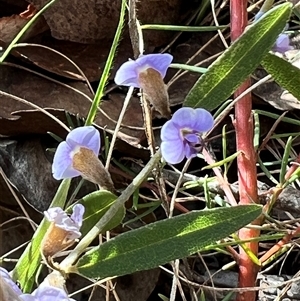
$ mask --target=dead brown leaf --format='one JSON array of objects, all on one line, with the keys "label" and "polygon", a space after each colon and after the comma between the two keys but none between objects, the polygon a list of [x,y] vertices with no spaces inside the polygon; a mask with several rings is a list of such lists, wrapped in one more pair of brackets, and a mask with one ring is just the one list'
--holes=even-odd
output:
[{"label": "dead brown leaf", "polygon": [[[111,42],[92,44],[84,44],[66,41],[60,41],[48,36],[37,41],[39,45],[23,44],[14,48],[14,54],[20,58],[29,60],[32,63],[48,71],[70,79],[83,80],[83,78],[79,72],[70,61],[61,55],[56,53],[56,50],[68,58],[78,66],[90,82],[99,81],[111,46]],[[114,69],[111,71],[110,78],[113,79],[114,74],[120,65],[132,57],[132,48],[129,39],[123,39],[120,44],[114,62]]]},{"label": "dead brown leaf", "polygon": [[[23,16],[17,15],[12,15],[12,16],[0,18],[0,40],[1,46],[7,46],[15,37],[25,25],[28,21],[28,19],[21,17]],[[32,37],[48,29],[48,27],[43,17],[40,17],[26,33],[21,39],[21,41],[24,41],[30,37]]]},{"label": "dead brown leaf", "polygon": [[[44,15],[49,26],[53,37],[59,39],[82,43],[94,43],[102,39],[111,40],[114,36],[119,18],[120,7],[121,1],[113,2],[110,0],[83,0],[74,2],[73,0],[66,0],[62,1],[56,1],[47,11]],[[161,1],[141,1],[137,2],[138,13],[138,17],[142,24],[150,23],[155,24],[180,24],[184,12],[191,6],[182,0],[163,0]],[[144,37],[146,44],[150,47],[155,47],[166,43],[167,37],[173,36],[173,33],[162,31],[146,31]],[[45,0],[30,0],[36,7],[41,7],[48,2]]]}]

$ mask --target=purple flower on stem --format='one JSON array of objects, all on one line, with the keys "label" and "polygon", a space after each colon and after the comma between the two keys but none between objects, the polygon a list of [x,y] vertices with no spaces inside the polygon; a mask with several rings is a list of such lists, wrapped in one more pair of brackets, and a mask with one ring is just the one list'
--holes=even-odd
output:
[{"label": "purple flower on stem", "polygon": [[132,86],[138,88],[142,88],[143,84],[140,79],[140,74],[144,72],[150,68],[156,70],[160,74],[161,78],[164,78],[169,67],[173,59],[173,56],[169,54],[150,54],[146,55],[142,55],[137,59],[128,61],[121,65],[121,66],[116,73],[115,78],[115,82],[117,85]]},{"label": "purple flower on stem", "polygon": [[65,141],[60,143],[56,151],[54,158],[52,167],[53,177],[58,180],[63,179],[76,177],[82,174],[82,172],[74,167],[74,155],[78,154],[82,150],[91,152],[98,156],[100,149],[100,135],[98,131],[92,126],[86,126],[84,127],[79,127],[71,131],[67,136]]},{"label": "purple flower on stem", "polygon": [[163,79],[173,59],[173,56],[169,54],[149,54],[140,56],[138,59],[125,62],[116,73],[115,78],[115,83],[118,85],[131,86],[142,89],[146,97],[158,112],[163,116],[170,119],[171,114],[168,95]]},{"label": "purple flower on stem", "polygon": [[163,126],[161,132],[161,149],[162,155],[166,162],[173,164],[179,163],[185,158],[191,158],[196,156],[202,146],[201,134],[209,130],[213,127],[214,121],[212,115],[204,109],[196,109],[185,107],[176,111],[172,117],[172,119],[166,122]]},{"label": "purple flower on stem", "polygon": [[74,243],[75,239],[79,238],[81,235],[80,229],[82,225],[83,216],[85,209],[83,205],[78,204],[73,207],[73,212],[71,216],[70,216],[64,211],[59,207],[55,207],[51,208],[44,212],[45,217],[52,223],[48,230],[43,240],[41,250],[46,260],[50,257],[69,247]]},{"label": "purple flower on stem", "polygon": [[44,213],[45,216],[48,220],[49,221],[54,223],[56,227],[60,228],[68,232],[69,236],[68,235],[68,239],[73,240],[78,238],[81,236],[80,229],[82,225],[83,217],[83,216],[85,209],[83,205],[79,204],[78,204],[73,207],[73,212],[71,216],[70,216],[63,210],[59,207],[56,207],[50,208],[46,211]]},{"label": "purple flower on stem", "polygon": [[84,178],[99,185],[101,189],[106,189],[112,192],[115,191],[113,183],[109,174],[104,167],[98,156],[100,149],[100,133],[92,126],[83,126],[85,127],[80,127],[73,130],[67,135],[66,140],[60,143],[55,153],[52,168],[53,177],[58,180],[62,179],[71,178],[81,175]]}]

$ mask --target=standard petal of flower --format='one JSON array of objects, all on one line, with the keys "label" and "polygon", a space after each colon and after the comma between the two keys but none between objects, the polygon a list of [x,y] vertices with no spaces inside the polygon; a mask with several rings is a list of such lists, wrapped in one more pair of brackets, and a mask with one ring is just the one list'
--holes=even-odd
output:
[{"label": "standard petal of flower", "polygon": [[130,60],[132,61],[128,61],[121,65],[121,66],[117,71],[114,79],[116,84],[118,85],[131,86],[138,88],[140,87],[138,81],[137,66],[136,61]]},{"label": "standard petal of flower", "polygon": [[100,149],[100,134],[98,130],[97,130],[92,126],[82,126],[84,127],[80,127],[76,128],[70,132],[67,136],[66,141],[70,146],[71,148],[75,148],[78,146],[82,146],[86,148],[90,149],[98,156]]},{"label": "standard petal of flower", "polygon": [[214,124],[214,120],[212,115],[211,114],[211,113],[204,109],[198,108],[195,110],[196,116],[196,122],[194,125],[194,130],[196,130],[200,132],[206,132],[212,128]]},{"label": "standard petal of flower", "polygon": [[189,107],[182,107],[176,111],[172,117],[172,121],[180,128],[182,129],[187,128],[194,129],[194,125],[197,121],[197,117],[194,109]]},{"label": "standard petal of flower", "polygon": [[161,144],[161,148],[162,156],[166,162],[170,163],[171,164],[176,164],[181,162],[184,158],[185,157],[184,146],[182,142],[180,143],[174,143],[174,141],[163,141]]},{"label": "standard petal of flower", "polygon": [[143,55],[139,57],[136,61],[136,64],[141,68],[145,69],[150,67],[156,70],[161,74],[162,78],[164,78],[169,67],[173,59],[173,56],[169,54],[165,53],[166,54],[153,54]]},{"label": "standard petal of flower", "polygon": [[52,170],[53,176],[56,180],[60,180],[62,179],[75,177],[80,175],[80,173],[72,167],[72,161],[71,154],[72,150],[68,144],[65,141],[60,143],[55,153],[53,162],[52,166]]},{"label": "standard petal of flower", "polygon": [[83,216],[85,211],[85,207],[84,206],[80,204],[76,204],[73,208],[73,212],[71,216],[71,219],[80,227],[82,226]]},{"label": "standard petal of flower", "polygon": [[168,120],[163,126],[161,130],[161,137],[162,141],[176,140],[177,141],[178,139],[178,143],[182,142],[182,139],[180,135],[180,129],[174,124],[172,120]]}]

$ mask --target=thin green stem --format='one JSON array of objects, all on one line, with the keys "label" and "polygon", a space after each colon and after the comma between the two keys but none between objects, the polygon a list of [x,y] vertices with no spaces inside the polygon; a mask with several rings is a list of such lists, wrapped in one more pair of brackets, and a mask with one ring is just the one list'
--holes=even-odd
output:
[{"label": "thin green stem", "polygon": [[127,1],[126,0],[122,0],[122,2],[120,16],[118,25],[113,42],[103,71],[100,82],[97,89],[94,99],[89,112],[86,120],[85,125],[91,125],[93,122],[97,113],[98,109],[99,106],[101,102],[101,98],[103,97],[104,93],[105,86],[109,77],[109,75],[113,62],[114,57],[118,46],[121,35],[125,17]]}]

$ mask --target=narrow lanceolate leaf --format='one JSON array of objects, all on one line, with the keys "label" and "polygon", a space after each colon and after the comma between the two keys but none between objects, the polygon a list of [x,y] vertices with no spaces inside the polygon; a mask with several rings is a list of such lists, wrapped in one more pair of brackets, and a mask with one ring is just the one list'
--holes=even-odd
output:
[{"label": "narrow lanceolate leaf", "polygon": [[[99,190],[91,193],[82,198],[78,203],[82,204],[85,208],[85,212],[83,218],[83,224],[80,230],[83,236],[88,233],[108,210],[113,203],[114,203],[117,198],[118,197],[108,191],[103,190]],[[115,215],[106,226],[103,230],[102,233],[109,230],[119,225],[122,221],[124,217],[125,213],[125,208],[126,207],[122,206]],[[66,211],[71,213],[72,209],[71,208]]]},{"label": "narrow lanceolate leaf", "polygon": [[278,36],[284,28],[291,12],[291,3],[287,3],[277,6],[264,15],[263,17],[248,28],[241,37],[237,40],[210,66],[208,70],[196,83],[187,96],[184,102],[184,106],[197,107],[201,107],[210,110],[214,109],[227,99],[255,69],[260,63],[265,55],[271,48],[274,44]]},{"label": "narrow lanceolate leaf", "polygon": [[278,84],[290,92],[294,97],[300,101],[300,69],[285,60],[284,59],[270,53],[263,58],[262,64],[266,70],[274,79]]},{"label": "narrow lanceolate leaf", "polygon": [[170,261],[188,256],[196,252],[213,244],[218,240],[222,239],[246,225],[259,216],[261,212],[261,206],[257,205],[246,205],[228,208],[221,208],[203,211],[196,211],[169,219],[163,220],[120,235],[85,254],[79,261],[70,271],[82,274],[87,277],[99,278],[129,274],[133,272],[153,268]]}]

